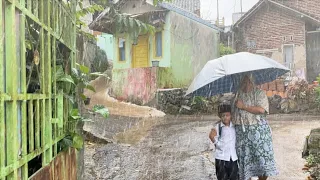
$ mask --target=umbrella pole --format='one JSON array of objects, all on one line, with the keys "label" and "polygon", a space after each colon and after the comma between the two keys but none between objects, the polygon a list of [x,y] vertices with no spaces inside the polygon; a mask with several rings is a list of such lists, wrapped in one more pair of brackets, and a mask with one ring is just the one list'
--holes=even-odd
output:
[{"label": "umbrella pole", "polygon": [[243,132],[245,132],[245,130],[244,123],[239,111],[240,111],[236,106],[236,104],[238,100],[238,91],[235,96],[235,107],[237,108],[236,117],[234,118],[238,118],[239,115],[240,119],[240,120],[242,127]]}]

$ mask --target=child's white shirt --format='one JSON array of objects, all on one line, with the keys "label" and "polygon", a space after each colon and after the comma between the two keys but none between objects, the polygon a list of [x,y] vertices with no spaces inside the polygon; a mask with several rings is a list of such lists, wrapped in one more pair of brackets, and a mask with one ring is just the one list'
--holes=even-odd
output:
[{"label": "child's white shirt", "polygon": [[[235,129],[232,123],[230,121],[230,126],[226,126],[221,122],[217,124],[215,128],[217,133],[217,136],[214,137],[215,141],[215,158],[221,160],[228,161],[233,160],[231,161],[236,161],[238,158],[236,152],[235,144],[236,142],[236,136]],[[221,125],[222,133],[221,132],[221,136],[219,139],[219,124]]]}]

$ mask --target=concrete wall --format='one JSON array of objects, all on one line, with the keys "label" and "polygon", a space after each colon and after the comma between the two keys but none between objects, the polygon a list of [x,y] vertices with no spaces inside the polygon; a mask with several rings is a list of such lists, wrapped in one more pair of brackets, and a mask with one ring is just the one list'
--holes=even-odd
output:
[{"label": "concrete wall", "polygon": [[239,29],[237,29],[236,40],[236,49],[238,52],[245,51],[265,55],[272,58],[282,64],[284,64],[283,45],[294,45],[294,53],[293,74],[297,71],[302,71],[306,72],[306,59],[305,36],[305,28],[306,30],[305,22],[291,15],[286,14],[285,12],[273,7],[269,7],[268,5],[263,5],[260,10],[253,15],[240,25]]},{"label": "concrete wall", "polygon": [[203,67],[208,60],[216,59],[219,55],[218,47],[219,45],[219,32],[213,29],[194,21],[187,18],[179,14],[173,12],[169,12],[170,22],[169,30],[171,35],[170,44],[171,48],[170,49],[171,53],[170,58],[170,64],[168,68],[160,69],[159,76],[159,88],[174,88],[187,87]]},{"label": "concrete wall", "polygon": [[113,86],[112,95],[116,97],[117,99],[127,101],[133,102],[139,104],[145,104],[151,100],[155,97],[155,93],[157,89],[157,68],[155,67],[149,68],[140,68],[118,69],[113,69]]},{"label": "concrete wall", "polygon": [[97,44],[100,48],[106,52],[108,59],[109,60],[113,61],[114,59],[114,39],[113,35],[104,33],[101,33],[103,34],[97,36]]},{"label": "concrete wall", "polygon": [[318,76],[320,76],[320,31],[316,31],[318,32],[311,32],[307,33],[307,70],[308,68],[307,76],[307,80],[310,82],[315,81]]}]

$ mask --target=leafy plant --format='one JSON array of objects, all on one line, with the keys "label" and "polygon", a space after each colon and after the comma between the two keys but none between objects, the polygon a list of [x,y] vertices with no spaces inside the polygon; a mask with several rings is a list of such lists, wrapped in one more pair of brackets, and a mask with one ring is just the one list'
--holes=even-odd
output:
[{"label": "leafy plant", "polygon": [[[89,119],[82,116],[79,110],[80,106],[77,100],[83,101],[86,100],[86,96],[82,93],[84,89],[88,89],[92,91],[96,91],[90,84],[90,78],[93,76],[102,76],[103,74],[97,72],[91,74],[89,68],[83,65],[76,64],[77,68],[72,68],[72,75],[66,74],[61,66],[57,66],[57,70],[55,74],[55,78],[59,89],[64,93],[64,97],[68,99],[72,103],[74,108],[70,110],[68,119],[70,123],[76,123],[80,122],[93,121]],[[82,148],[83,144],[83,140],[82,136],[74,132],[68,132],[68,134],[61,142],[62,149],[65,149],[67,147]],[[109,113],[108,109],[101,105],[97,105],[99,106],[94,106],[93,111],[97,113],[102,115],[103,117],[108,118],[109,117]]]},{"label": "leafy plant", "polygon": [[219,48],[220,53],[220,57],[225,56],[223,55],[234,54],[235,52],[235,50],[231,49],[233,48],[227,47],[222,43],[220,43]]},{"label": "leafy plant", "polygon": [[84,141],[82,136],[76,133],[70,133],[64,138],[63,138],[59,144],[61,149],[63,150],[67,150],[70,146],[71,147],[75,148],[79,150],[80,149],[82,149]]},{"label": "leafy plant", "polygon": [[98,105],[94,105],[93,110],[95,112],[101,114],[104,118],[108,118],[109,117],[109,113],[108,109],[107,109],[102,105],[96,104]]},{"label": "leafy plant", "polygon": [[99,48],[98,48],[96,52],[96,55],[94,59],[92,64],[91,65],[91,71],[96,72],[104,72],[108,69],[109,65],[107,56],[104,50],[103,50]]},{"label": "leafy plant", "polygon": [[192,109],[202,110],[207,108],[209,103],[209,102],[205,97],[199,96],[195,96],[192,100],[191,107],[192,105]]},{"label": "leafy plant", "polygon": [[[155,32],[155,28],[153,26],[139,20],[131,17],[128,15],[119,12],[116,6],[113,4],[105,0],[96,0],[95,3],[94,3],[87,7],[83,7],[83,0],[79,0],[77,5],[81,8],[76,13],[77,20],[76,18],[76,20],[78,27],[78,32],[85,35],[90,38],[95,38],[94,36],[81,30],[81,27],[86,26],[88,25],[80,19],[88,14],[92,14],[96,12],[100,12],[106,8],[109,8],[110,13],[109,17],[110,21],[114,23],[114,33],[118,34],[121,33],[125,33],[123,32],[129,33],[130,37],[136,38],[140,33],[153,33]],[[153,0],[153,4],[156,5],[163,2],[171,2],[171,0]]]}]

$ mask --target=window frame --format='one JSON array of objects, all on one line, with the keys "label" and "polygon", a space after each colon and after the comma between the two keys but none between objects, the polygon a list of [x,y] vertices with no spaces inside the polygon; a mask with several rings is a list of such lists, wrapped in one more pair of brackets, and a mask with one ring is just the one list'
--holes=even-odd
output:
[{"label": "window frame", "polygon": [[[118,37],[117,40],[117,49],[118,53],[117,51],[118,57],[117,59],[119,63],[120,61],[121,63],[126,62],[126,39],[124,38]],[[121,56],[121,48],[119,47],[120,43],[120,40],[123,39],[123,42],[124,44],[122,48],[124,49],[124,58],[122,61]]]},{"label": "window frame", "polygon": [[[153,51],[153,58],[155,59],[159,59],[163,58],[163,52],[164,54],[163,47],[163,38],[164,40],[163,35],[163,31],[158,31],[154,34],[153,43],[154,46]],[[156,45],[157,41],[157,33],[161,33],[161,56],[157,56],[157,43]]]}]

